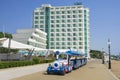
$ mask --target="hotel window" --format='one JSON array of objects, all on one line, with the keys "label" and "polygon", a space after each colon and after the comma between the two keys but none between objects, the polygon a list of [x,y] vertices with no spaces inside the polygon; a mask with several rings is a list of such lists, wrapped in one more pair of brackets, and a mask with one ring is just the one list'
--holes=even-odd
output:
[{"label": "hotel window", "polygon": [[66,30],[69,32],[72,30],[68,29]]},{"label": "hotel window", "polygon": [[44,12],[40,12],[40,15],[44,15]]},{"label": "hotel window", "polygon": [[58,23],[61,21],[57,20],[55,21]]},{"label": "hotel window", "polygon": [[83,15],[79,15],[79,18],[83,17],[81,16]]},{"label": "hotel window", "polygon": [[82,22],[82,19],[79,19],[79,22]]},{"label": "hotel window", "polygon": [[72,39],[68,38],[66,39],[69,41]]},{"label": "hotel window", "polygon": [[82,42],[79,42],[79,45],[82,45]]},{"label": "hotel window", "polygon": [[73,42],[73,45],[76,45],[76,42]]},{"label": "hotel window", "polygon": [[51,19],[54,19],[54,16],[51,16]]},{"label": "hotel window", "polygon": [[67,11],[68,14],[70,14],[70,11]]},{"label": "hotel window", "polygon": [[35,19],[38,19],[40,17],[36,16]]},{"label": "hotel window", "polygon": [[73,28],[73,31],[77,31],[77,29],[75,28]]},{"label": "hotel window", "polygon": [[62,47],[62,49],[65,49],[65,47]]},{"label": "hotel window", "polygon": [[82,31],[81,27],[80,29],[79,27],[79,31]]},{"label": "hotel window", "polygon": [[60,14],[60,12],[58,11],[56,11],[56,14]]},{"label": "hotel window", "polygon": [[63,23],[65,23],[65,20],[62,20]]},{"label": "hotel window", "polygon": [[35,12],[35,15],[39,15],[39,13],[37,12]]},{"label": "hotel window", "polygon": [[65,36],[65,33],[62,33],[62,36]]},{"label": "hotel window", "polygon": [[76,19],[73,19],[73,22],[77,22]]},{"label": "hotel window", "polygon": [[82,36],[82,33],[79,33],[79,36]]},{"label": "hotel window", "polygon": [[35,28],[38,28],[38,25],[35,25]]},{"label": "hotel window", "polygon": [[60,49],[60,47],[56,47],[56,49]]},{"label": "hotel window", "polygon": [[38,24],[38,21],[35,21],[35,24]]},{"label": "hotel window", "polygon": [[59,29],[56,29],[56,32],[59,32]]},{"label": "hotel window", "polygon": [[62,41],[62,45],[65,45],[64,41],[63,43]]},{"label": "hotel window", "polygon": [[59,17],[61,16],[56,16],[57,19],[61,18]]},{"label": "hotel window", "polygon": [[40,25],[40,28],[44,28],[44,26],[42,25]]},{"label": "hotel window", "polygon": [[54,38],[51,38],[51,41],[54,41]]},{"label": "hotel window", "polygon": [[54,12],[51,12],[51,14],[54,14]]},{"label": "hotel window", "polygon": [[40,16],[40,19],[44,19],[44,16]]},{"label": "hotel window", "polygon": [[76,47],[73,48],[76,49]]},{"label": "hotel window", "polygon": [[82,49],[82,47],[79,47],[79,49]]},{"label": "hotel window", "polygon": [[54,42],[51,42],[51,45],[54,45]]},{"label": "hotel window", "polygon": [[45,30],[43,29],[39,29],[43,31]]},{"label": "hotel window", "polygon": [[40,21],[40,23],[44,23],[44,21]]},{"label": "hotel window", "polygon": [[54,28],[54,25],[51,25],[52,28]]},{"label": "hotel window", "polygon": [[76,11],[73,11],[73,13],[76,13]]},{"label": "hotel window", "polygon": [[59,36],[59,33],[56,33],[56,36]]},{"label": "hotel window", "polygon": [[62,27],[65,27],[65,24],[62,24]]},{"label": "hotel window", "polygon": [[54,36],[54,33],[51,33],[51,36]]},{"label": "hotel window", "polygon": [[75,36],[73,39],[75,42],[77,40]]},{"label": "hotel window", "polygon": [[51,23],[54,23],[54,20],[51,20]]},{"label": "hotel window", "polygon": [[73,24],[73,27],[76,27],[76,24]]},{"label": "hotel window", "polygon": [[66,32],[66,30],[64,29],[61,30],[64,32]]},{"label": "hotel window", "polygon": [[69,36],[71,36],[71,34],[69,33],[66,34]]},{"label": "hotel window", "polygon": [[67,14],[67,18],[70,18],[72,16],[68,15]]},{"label": "hotel window", "polygon": [[62,15],[62,18],[65,18],[65,15]]},{"label": "hotel window", "polygon": [[51,29],[51,32],[54,32],[54,29]]},{"label": "hotel window", "polygon": [[81,25],[83,24],[79,24],[79,27],[83,26]]},{"label": "hotel window", "polygon": [[82,40],[82,37],[79,37],[79,40]]},{"label": "hotel window", "polygon": [[[62,38],[62,41],[65,41],[65,38]],[[64,44],[63,42],[62,46]]]},{"label": "hotel window", "polygon": [[67,45],[70,45],[70,42],[68,42]]},{"label": "hotel window", "polygon": [[79,13],[82,13],[82,10],[79,10]]},{"label": "hotel window", "polygon": [[76,33],[73,33],[73,36],[76,36]]},{"label": "hotel window", "polygon": [[71,22],[71,20],[67,20],[67,22]]},{"label": "hotel window", "polygon": [[54,49],[54,47],[51,47],[51,49]]},{"label": "hotel window", "polygon": [[73,15],[73,18],[76,18],[76,15]]},{"label": "hotel window", "polygon": [[70,24],[67,24],[67,27],[70,27]]},{"label": "hotel window", "polygon": [[56,42],[56,45],[59,45],[59,42]]},{"label": "hotel window", "polygon": [[65,14],[65,11],[62,11],[62,14]]},{"label": "hotel window", "polygon": [[56,27],[60,27],[59,23],[58,25],[57,23]]}]

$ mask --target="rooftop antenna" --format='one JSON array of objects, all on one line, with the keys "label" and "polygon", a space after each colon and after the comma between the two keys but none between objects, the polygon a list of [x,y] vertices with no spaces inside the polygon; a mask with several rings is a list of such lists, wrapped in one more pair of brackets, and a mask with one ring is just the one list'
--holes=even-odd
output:
[{"label": "rooftop antenna", "polygon": [[82,2],[77,2],[75,3],[73,4],[75,5],[82,5]]}]

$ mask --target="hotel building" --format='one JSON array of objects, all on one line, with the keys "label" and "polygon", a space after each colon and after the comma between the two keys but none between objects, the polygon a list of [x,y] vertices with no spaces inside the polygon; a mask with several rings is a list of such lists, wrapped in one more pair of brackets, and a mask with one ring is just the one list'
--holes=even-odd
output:
[{"label": "hotel building", "polygon": [[33,13],[33,28],[37,28],[47,33],[47,49],[73,49],[81,51],[85,54],[85,56],[89,58],[90,42],[89,24],[89,9],[84,7],[82,4],[80,4],[69,6],[52,6],[49,4],[44,4],[40,7],[35,9]]},{"label": "hotel building", "polygon": [[46,41],[47,40],[46,37],[47,34],[46,33],[38,29],[18,29],[15,34],[11,35],[13,36],[13,40],[26,44],[31,45],[35,47],[41,48],[42,49],[46,49],[46,44],[47,46]]}]

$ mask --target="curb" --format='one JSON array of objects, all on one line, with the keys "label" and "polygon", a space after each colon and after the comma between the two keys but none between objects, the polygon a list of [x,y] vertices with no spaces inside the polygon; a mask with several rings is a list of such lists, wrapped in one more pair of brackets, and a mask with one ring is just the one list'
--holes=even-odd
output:
[{"label": "curb", "polygon": [[120,80],[116,75],[112,73],[112,71],[107,69],[112,76],[117,80]]},{"label": "curb", "polygon": [[114,80],[120,80],[116,75],[112,73],[113,72],[105,67],[108,72],[116,79]]}]

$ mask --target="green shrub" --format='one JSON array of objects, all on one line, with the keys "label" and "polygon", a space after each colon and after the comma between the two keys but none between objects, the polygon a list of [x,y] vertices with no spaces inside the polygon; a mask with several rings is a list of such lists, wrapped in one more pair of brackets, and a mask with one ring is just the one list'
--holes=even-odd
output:
[{"label": "green shrub", "polygon": [[36,64],[40,63],[40,59],[36,57],[35,58],[34,57],[32,61]]},{"label": "green shrub", "polygon": [[7,68],[16,67],[25,66],[37,64],[42,63],[48,63],[54,61],[54,59],[49,59],[47,60],[41,59],[37,57],[35,57],[35,59],[34,57],[32,61],[12,61],[4,62],[0,62],[0,69]]}]

